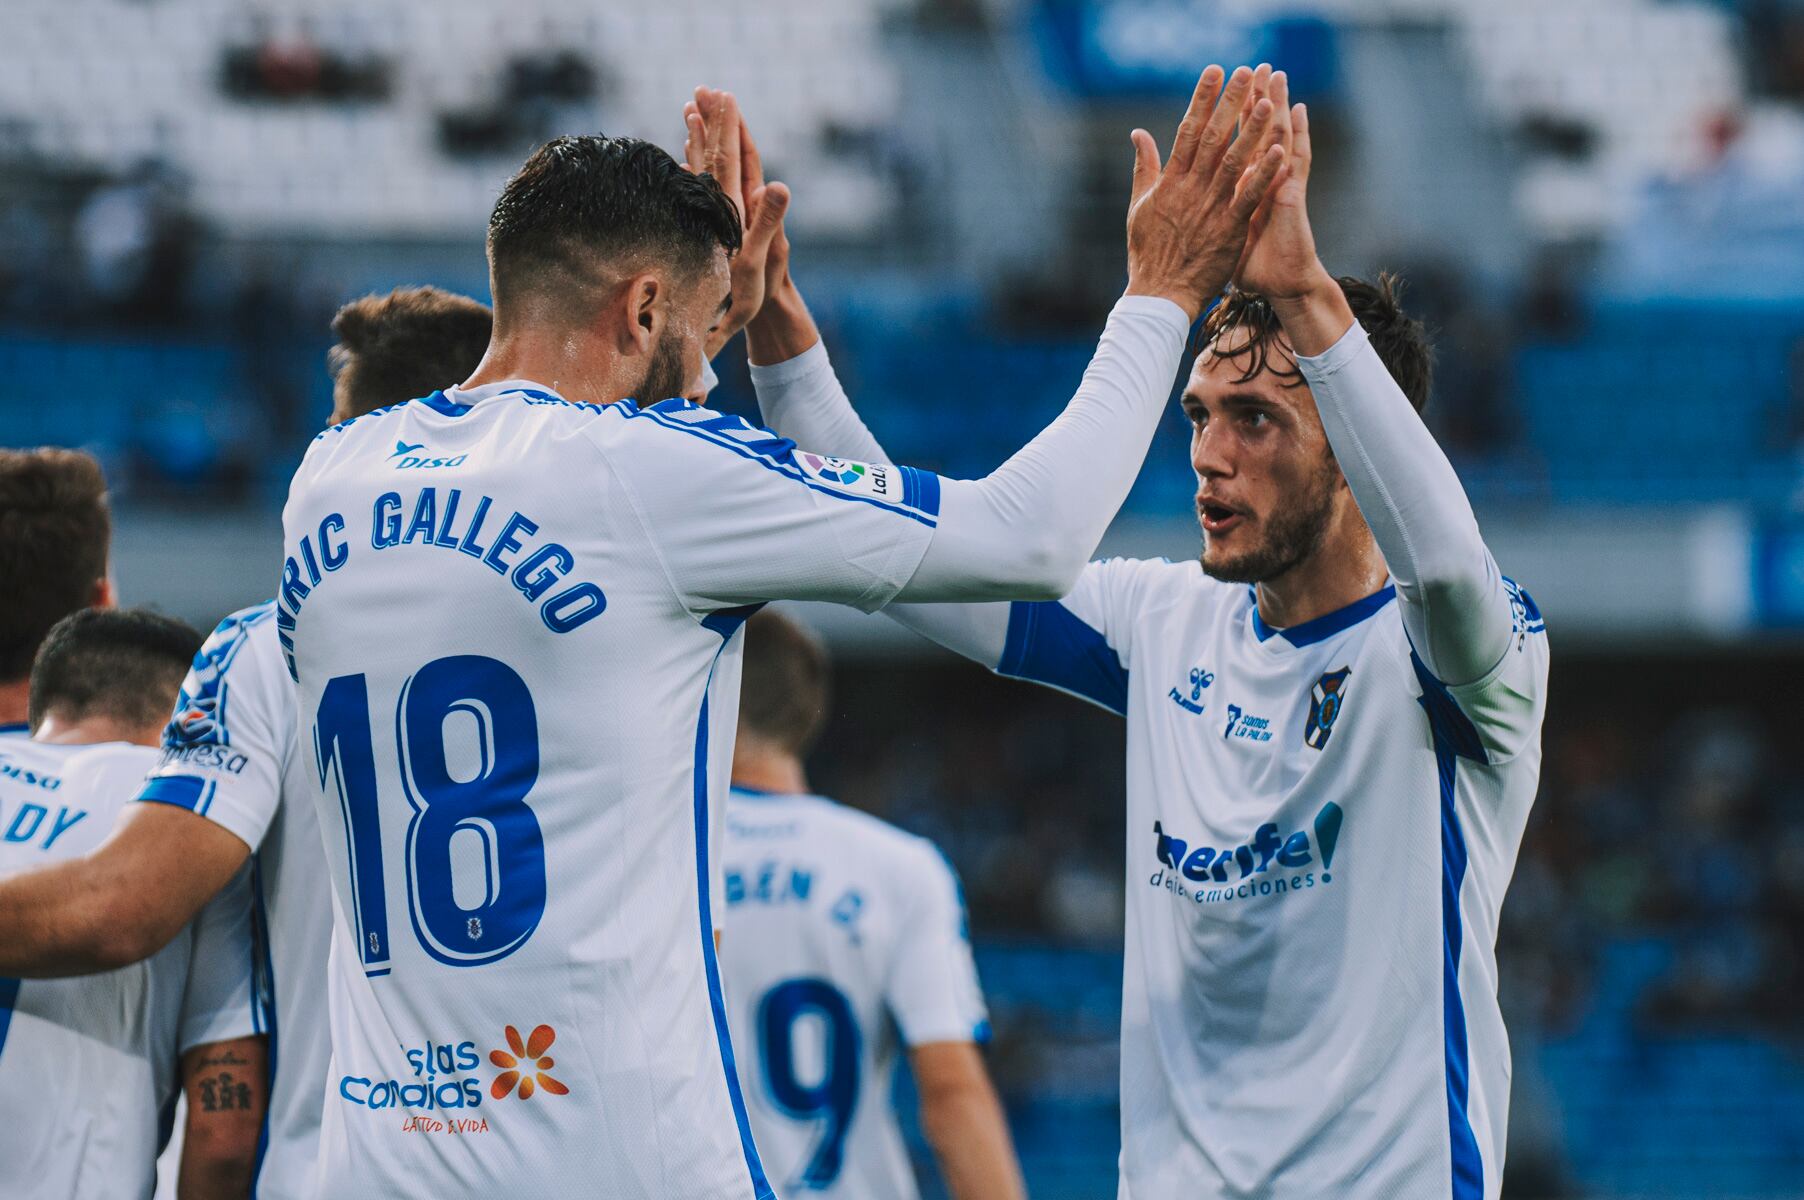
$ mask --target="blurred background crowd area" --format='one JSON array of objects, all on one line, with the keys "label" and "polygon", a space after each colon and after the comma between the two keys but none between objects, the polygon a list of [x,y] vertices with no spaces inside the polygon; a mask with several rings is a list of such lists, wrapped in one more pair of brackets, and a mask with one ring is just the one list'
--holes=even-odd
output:
[{"label": "blurred background crowd area", "polygon": [[[1328,265],[1345,273],[1400,272],[1441,349],[1430,420],[1462,472],[1497,558],[1541,603],[1557,647],[1542,792],[1505,910],[1500,959],[1517,1063],[1509,1189],[1512,1196],[1804,1196],[1804,813],[1800,803],[1804,588],[1804,0],[647,0],[4,0],[0,14],[0,444],[80,444],[102,456],[116,487],[118,572],[126,595],[204,623],[271,590],[286,480],[328,409],[327,320],[350,296],[426,282],[485,296],[482,223],[505,176],[547,135],[600,129],[680,145],[680,104],[703,81],[738,93],[774,176],[791,184],[796,269],[850,390],[893,457],[962,477],[988,472],[1069,398],[1123,277],[1122,227],[1134,124],[1168,137],[1201,64],[1275,61],[1311,107],[1318,152],[1311,206]],[[1099,1197],[1113,1189],[1123,860],[1121,727],[1072,700],[987,677],[877,620],[810,610],[840,658],[835,722],[815,762],[818,786],[940,840],[963,874],[998,1033],[996,1061],[1037,1196]],[[1185,557],[1197,548],[1183,422],[1174,409],[1106,551]],[[740,349],[730,347],[716,403],[753,412]]]}]

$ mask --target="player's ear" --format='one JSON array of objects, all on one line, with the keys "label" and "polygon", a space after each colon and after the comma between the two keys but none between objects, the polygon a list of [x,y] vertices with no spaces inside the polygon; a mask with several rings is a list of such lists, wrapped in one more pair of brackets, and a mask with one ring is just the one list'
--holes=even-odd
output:
[{"label": "player's ear", "polygon": [[109,569],[107,574],[95,581],[90,606],[96,608],[115,608],[118,602],[116,585]]},{"label": "player's ear", "polygon": [[635,354],[649,354],[656,345],[665,319],[666,300],[664,282],[655,274],[643,273],[630,279],[623,290],[623,302],[625,306],[625,326],[621,333],[622,351]]}]

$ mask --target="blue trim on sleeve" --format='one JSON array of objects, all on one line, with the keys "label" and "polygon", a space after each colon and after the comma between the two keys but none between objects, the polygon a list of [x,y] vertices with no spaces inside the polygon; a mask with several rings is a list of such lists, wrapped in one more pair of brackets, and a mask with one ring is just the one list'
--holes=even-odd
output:
[{"label": "blue trim on sleeve", "polygon": [[1129,673],[1103,635],[1058,601],[1036,602],[1018,601],[1011,605],[1009,625],[1003,656],[996,669],[999,674],[1049,685],[1090,701],[1123,716],[1127,713]]},{"label": "blue trim on sleeve", "polygon": [[1412,647],[1411,662],[1423,691],[1418,700],[1427,715],[1436,739],[1437,748],[1444,744],[1451,753],[1483,764],[1490,762],[1480,733],[1445,685],[1435,676]]},{"label": "blue trim on sleeve", "polygon": [[[719,1053],[742,1148],[756,1200],[775,1200],[775,1194],[764,1171],[754,1140],[736,1066],[715,949],[711,902],[711,874],[709,856],[708,741],[709,727],[709,702],[713,673],[732,633],[728,630],[716,655],[704,687],[698,720],[693,763],[693,817],[696,846],[697,897],[700,932],[708,992]],[[716,617],[746,610],[725,610]],[[750,612],[731,627],[736,630]],[[758,606],[746,606],[753,612]]]},{"label": "blue trim on sleeve", "polygon": [[938,517],[940,505],[940,478],[936,473],[902,465],[899,469],[903,483],[903,504],[917,509],[931,516]]},{"label": "blue trim on sleeve", "polygon": [[141,787],[135,799],[140,802],[151,802],[167,804],[204,815],[205,805],[209,805],[214,782],[199,777],[198,776],[161,776],[150,779]]},{"label": "blue trim on sleeve", "polygon": [[1436,755],[1440,790],[1442,867],[1444,1057],[1450,1141],[1451,1200],[1482,1200],[1484,1193],[1484,1165],[1471,1124],[1469,1110],[1470,1069],[1466,1023],[1458,976],[1463,937],[1459,898],[1468,858],[1456,805],[1456,774],[1459,755],[1436,730]]},{"label": "blue trim on sleeve", "polygon": [[1253,629],[1259,641],[1264,642],[1275,636],[1280,636],[1291,645],[1300,648],[1323,641],[1365,620],[1379,611],[1396,597],[1394,586],[1388,585],[1376,592],[1342,608],[1289,628],[1277,629],[1268,626],[1259,614],[1256,593],[1252,610]]},{"label": "blue trim on sleeve", "polygon": [[748,620],[765,606],[764,601],[754,604],[719,610],[704,618],[700,623],[705,628],[716,633],[725,640],[730,639],[742,626]]},{"label": "blue trim on sleeve", "polygon": [[20,735],[29,736],[30,730],[29,724],[25,722],[0,724],[0,736]]}]

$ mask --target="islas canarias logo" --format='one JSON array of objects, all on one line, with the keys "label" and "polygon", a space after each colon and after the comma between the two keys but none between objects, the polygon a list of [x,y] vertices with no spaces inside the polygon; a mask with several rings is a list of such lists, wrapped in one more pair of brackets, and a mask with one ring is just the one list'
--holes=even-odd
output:
[{"label": "islas canarias logo", "polygon": [[[475,1039],[431,1040],[403,1050],[408,1068],[397,1078],[381,1079],[349,1074],[339,1080],[338,1095],[349,1103],[372,1110],[399,1109],[412,1113],[451,1109],[473,1109],[514,1095],[523,1100],[543,1092],[557,1097],[570,1094],[570,1088],[550,1073],[556,1065],[550,1051],[557,1037],[554,1028],[542,1023],[523,1036],[515,1025],[504,1026],[505,1047],[490,1050],[488,1060],[499,1072],[490,1079],[482,1078],[483,1062]],[[451,1132],[480,1132],[476,1127],[457,1125]],[[407,1132],[430,1132],[426,1125],[408,1126]]]},{"label": "islas canarias logo", "polygon": [[548,1025],[540,1024],[523,1040],[518,1030],[510,1024],[504,1028],[508,1050],[496,1049],[490,1052],[489,1061],[501,1070],[490,1085],[490,1095],[498,1101],[516,1091],[520,1100],[529,1099],[537,1089],[559,1096],[569,1094],[569,1088],[547,1072],[556,1064],[548,1053],[556,1037],[555,1031]]}]

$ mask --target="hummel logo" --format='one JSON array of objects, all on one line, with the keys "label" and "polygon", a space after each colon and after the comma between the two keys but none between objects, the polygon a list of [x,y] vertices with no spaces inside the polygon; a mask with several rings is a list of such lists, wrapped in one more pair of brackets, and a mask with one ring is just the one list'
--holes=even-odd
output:
[{"label": "hummel logo", "polygon": [[397,440],[395,452],[389,456],[390,460],[413,452],[424,447],[424,443],[410,445]]}]

